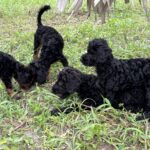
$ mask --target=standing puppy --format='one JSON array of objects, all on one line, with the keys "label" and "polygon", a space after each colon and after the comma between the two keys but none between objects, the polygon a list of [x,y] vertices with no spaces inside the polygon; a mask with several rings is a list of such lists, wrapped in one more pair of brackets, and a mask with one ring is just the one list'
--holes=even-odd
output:
[{"label": "standing puppy", "polygon": [[41,52],[40,57],[42,58],[49,57],[51,54],[53,57],[53,63],[59,60],[63,65],[64,66],[68,66],[68,62],[66,58],[63,54],[64,41],[61,35],[53,28],[48,26],[44,26],[41,21],[41,17],[44,12],[50,9],[50,6],[48,5],[44,5],[46,6],[41,7],[38,13],[37,20],[37,27],[38,27],[34,36],[34,57],[33,55],[34,60],[37,60],[38,58],[39,52],[41,48]]}]

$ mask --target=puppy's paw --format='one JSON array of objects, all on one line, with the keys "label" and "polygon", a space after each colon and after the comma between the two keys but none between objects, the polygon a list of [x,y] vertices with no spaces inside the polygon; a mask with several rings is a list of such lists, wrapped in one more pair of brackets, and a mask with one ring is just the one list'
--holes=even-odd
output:
[{"label": "puppy's paw", "polygon": [[136,117],[136,121],[140,121],[145,119],[144,116],[145,115],[141,115]]},{"label": "puppy's paw", "polygon": [[50,112],[51,115],[54,116],[59,116],[61,112],[61,110],[57,109],[52,109]]},{"label": "puppy's paw", "polygon": [[136,121],[140,121],[146,119],[150,120],[150,111],[146,111],[141,115],[136,117]]}]

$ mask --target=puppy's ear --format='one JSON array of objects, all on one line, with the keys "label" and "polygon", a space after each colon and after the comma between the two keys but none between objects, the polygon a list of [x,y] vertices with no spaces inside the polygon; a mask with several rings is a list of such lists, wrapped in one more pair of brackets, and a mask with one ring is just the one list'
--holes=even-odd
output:
[{"label": "puppy's ear", "polygon": [[18,72],[23,70],[25,68],[22,64],[18,63],[16,63],[16,69]]},{"label": "puppy's ear", "polygon": [[80,82],[74,80],[70,81],[71,83],[70,84],[66,84],[66,86],[68,93],[71,93],[69,94],[76,92],[79,87],[80,83]]},{"label": "puppy's ear", "polygon": [[74,76],[70,75],[67,79],[66,84],[67,91],[70,93],[76,92],[78,90],[81,83],[81,81],[80,76]]}]

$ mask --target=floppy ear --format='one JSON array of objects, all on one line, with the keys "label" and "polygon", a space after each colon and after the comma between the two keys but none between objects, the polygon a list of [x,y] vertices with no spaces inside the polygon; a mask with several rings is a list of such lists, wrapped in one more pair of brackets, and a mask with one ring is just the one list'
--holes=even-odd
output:
[{"label": "floppy ear", "polygon": [[18,63],[16,65],[16,70],[19,71],[20,71],[25,68],[22,64]]},{"label": "floppy ear", "polygon": [[81,81],[80,76],[74,76],[70,75],[67,79],[66,84],[66,88],[69,93],[71,93],[76,92],[79,87],[81,83]]},{"label": "floppy ear", "polygon": [[67,82],[71,82],[68,84],[66,84],[67,91],[70,93],[76,92],[79,87],[80,83],[80,81],[73,80],[71,80]]}]

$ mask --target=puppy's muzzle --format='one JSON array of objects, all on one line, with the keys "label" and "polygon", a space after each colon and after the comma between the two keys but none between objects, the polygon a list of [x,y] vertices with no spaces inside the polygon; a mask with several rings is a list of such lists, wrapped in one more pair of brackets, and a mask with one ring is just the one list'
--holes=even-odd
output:
[{"label": "puppy's muzzle", "polygon": [[83,64],[88,61],[86,55],[85,53],[84,56],[83,54],[80,60]]}]

